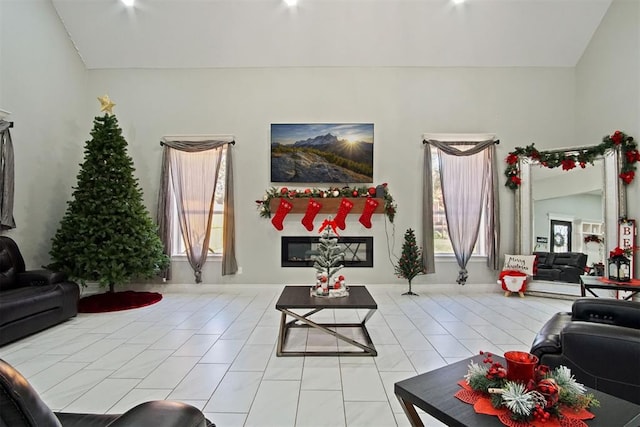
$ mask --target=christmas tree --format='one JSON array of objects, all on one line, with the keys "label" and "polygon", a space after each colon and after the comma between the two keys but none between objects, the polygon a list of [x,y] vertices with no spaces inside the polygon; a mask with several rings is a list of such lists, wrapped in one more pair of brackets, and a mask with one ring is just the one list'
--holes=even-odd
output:
[{"label": "christmas tree", "polygon": [[115,116],[110,112],[114,105],[106,96],[99,98],[104,116],[95,117],[91,140],[87,141],[84,150],[84,161],[77,176],[77,185],[68,204],[66,212],[54,237],[50,254],[53,261],[51,267],[65,272],[83,284],[87,281],[97,281],[102,286],[109,285],[109,292],[114,292],[114,286],[135,278],[150,277],[168,264],[168,258],[163,252],[163,245],[157,234],[157,229],[143,203],[143,194],[137,179],[133,175],[135,169],[126,149],[127,145]]},{"label": "christmas tree", "polygon": [[318,274],[326,274],[327,280],[329,282],[332,276],[344,266],[339,262],[342,262],[344,258],[344,253],[338,244],[338,238],[332,234],[332,226],[328,225],[319,240],[318,250],[319,254],[314,261],[314,268],[317,270]]},{"label": "christmas tree", "polygon": [[402,295],[418,295],[412,292],[411,287],[412,280],[418,275],[425,274],[425,269],[422,257],[422,249],[417,246],[414,232],[411,228],[405,232],[404,241],[402,248],[402,255],[395,267],[395,271],[398,277],[407,279],[409,284],[409,291]]}]

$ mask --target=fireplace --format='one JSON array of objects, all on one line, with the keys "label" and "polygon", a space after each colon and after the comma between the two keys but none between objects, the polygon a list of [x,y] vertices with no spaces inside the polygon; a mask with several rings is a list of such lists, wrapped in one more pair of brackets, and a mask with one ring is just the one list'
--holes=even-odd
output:
[{"label": "fireplace", "polygon": [[[309,236],[283,236],[281,239],[281,267],[313,267],[315,257],[318,253],[319,237]],[[344,258],[343,265],[346,267],[373,267],[373,237],[352,237],[340,236],[337,241],[342,248],[344,253]]]}]

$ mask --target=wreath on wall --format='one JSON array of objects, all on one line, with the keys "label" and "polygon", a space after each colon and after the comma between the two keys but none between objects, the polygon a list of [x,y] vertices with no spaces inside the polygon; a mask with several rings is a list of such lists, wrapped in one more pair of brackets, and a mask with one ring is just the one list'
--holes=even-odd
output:
[{"label": "wreath on wall", "polygon": [[559,232],[558,232],[554,234],[554,246],[557,247],[561,247],[565,245],[565,237]]},{"label": "wreath on wall", "polygon": [[519,162],[522,157],[537,161],[543,166],[549,168],[561,167],[565,172],[579,166],[584,169],[588,164],[593,165],[595,160],[611,150],[620,149],[622,153],[622,163],[619,177],[625,185],[631,184],[635,176],[636,162],[640,161],[640,154],[638,146],[633,137],[622,132],[617,129],[613,134],[605,136],[599,145],[569,153],[554,151],[538,151],[533,144],[525,147],[518,147],[513,151],[509,153],[505,160],[507,164],[504,174],[507,178],[505,186],[513,190],[518,189],[521,184]]}]

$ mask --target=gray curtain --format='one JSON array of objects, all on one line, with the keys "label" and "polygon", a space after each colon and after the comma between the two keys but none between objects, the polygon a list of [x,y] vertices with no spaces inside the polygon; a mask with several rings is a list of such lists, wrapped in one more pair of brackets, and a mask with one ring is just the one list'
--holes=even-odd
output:
[{"label": "gray curtain", "polygon": [[14,171],[14,153],[10,131],[11,123],[3,120],[0,120],[0,216],[0,230],[4,230],[11,229],[16,227],[15,221],[13,215],[15,178]]},{"label": "gray curtain", "polygon": [[[466,266],[477,240],[482,213],[484,209],[487,223],[487,235],[485,239],[485,251],[487,255],[487,265],[494,270],[498,268],[499,223],[497,219],[499,212],[497,181],[497,170],[494,140],[475,142],[447,142],[428,140],[425,150],[425,168],[423,188],[423,204],[424,248],[432,248],[425,256],[425,265],[434,271],[433,242],[433,226],[432,163],[430,146],[437,147],[440,158],[440,176],[449,234],[460,270],[457,280],[458,284],[465,284],[468,277]],[[457,148],[465,145],[465,149]]]},{"label": "gray curtain", "polygon": [[[235,256],[235,233],[232,154],[231,146],[234,142],[210,140],[208,141],[164,141],[161,180],[158,209],[159,232],[167,254],[171,255],[173,243],[171,237],[172,212],[169,185],[175,196],[181,233],[187,249],[187,258],[194,271],[196,283],[201,283],[202,267],[206,261],[208,253],[215,192],[218,174],[225,145],[226,147],[226,164],[224,206],[225,206],[223,236],[222,275],[234,274],[238,271]],[[189,156],[189,168],[184,167],[185,156]],[[166,270],[164,276],[167,280],[171,275],[170,270]]]}]

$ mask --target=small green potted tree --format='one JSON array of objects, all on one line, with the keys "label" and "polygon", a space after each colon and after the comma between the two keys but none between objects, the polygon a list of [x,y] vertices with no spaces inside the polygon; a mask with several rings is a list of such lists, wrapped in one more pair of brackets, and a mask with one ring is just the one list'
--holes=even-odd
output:
[{"label": "small green potted tree", "polygon": [[404,240],[402,248],[402,254],[395,266],[395,272],[398,277],[408,280],[409,286],[408,292],[402,294],[404,295],[419,295],[411,291],[412,280],[418,275],[425,274],[425,268],[422,256],[422,249],[416,244],[416,240],[414,230],[408,228],[404,235]]}]

